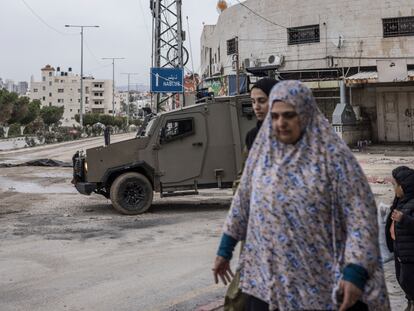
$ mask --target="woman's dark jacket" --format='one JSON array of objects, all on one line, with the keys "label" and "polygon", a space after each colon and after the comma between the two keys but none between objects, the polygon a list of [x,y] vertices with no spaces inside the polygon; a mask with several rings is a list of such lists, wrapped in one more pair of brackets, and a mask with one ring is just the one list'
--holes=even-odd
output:
[{"label": "woman's dark jacket", "polygon": [[252,128],[246,135],[245,142],[247,149],[248,150],[250,151],[251,148],[258,133],[260,129],[263,122],[264,121],[257,121],[256,127]]},{"label": "woman's dark jacket", "polygon": [[[385,229],[386,239],[387,245],[390,252],[395,252],[396,257],[403,263],[414,263],[414,197],[409,197],[411,198],[394,199],[390,214],[388,215]],[[392,212],[395,208],[403,213],[403,217],[400,222],[396,222],[394,227],[396,240],[394,241],[392,240],[390,232],[391,224],[392,223],[391,216]]]}]

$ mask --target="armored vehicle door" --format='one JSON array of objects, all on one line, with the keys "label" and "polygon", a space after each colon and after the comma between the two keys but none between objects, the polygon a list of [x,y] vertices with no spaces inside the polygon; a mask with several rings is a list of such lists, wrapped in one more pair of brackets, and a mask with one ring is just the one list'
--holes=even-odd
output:
[{"label": "armored vehicle door", "polygon": [[207,136],[207,123],[204,115],[200,112],[191,112],[193,113],[167,116],[162,123],[159,137],[158,162],[158,168],[161,183],[166,186],[181,185],[192,185],[202,173],[203,165],[208,141]]}]

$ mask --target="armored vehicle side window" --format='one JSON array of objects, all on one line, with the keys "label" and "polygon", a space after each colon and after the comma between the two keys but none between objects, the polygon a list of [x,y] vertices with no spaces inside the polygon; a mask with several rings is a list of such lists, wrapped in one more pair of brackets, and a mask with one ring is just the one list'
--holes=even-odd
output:
[{"label": "armored vehicle side window", "polygon": [[162,143],[166,143],[176,139],[185,137],[193,134],[194,132],[194,122],[193,118],[189,118],[187,119],[173,120],[169,120],[161,130],[160,141]]}]

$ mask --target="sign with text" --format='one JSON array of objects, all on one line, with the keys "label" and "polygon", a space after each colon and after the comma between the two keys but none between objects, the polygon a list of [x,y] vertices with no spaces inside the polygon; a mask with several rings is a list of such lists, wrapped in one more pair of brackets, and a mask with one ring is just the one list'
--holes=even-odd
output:
[{"label": "sign with text", "polygon": [[153,67],[155,68],[151,68],[151,93],[183,93],[184,89],[184,72],[183,68],[157,68]]}]

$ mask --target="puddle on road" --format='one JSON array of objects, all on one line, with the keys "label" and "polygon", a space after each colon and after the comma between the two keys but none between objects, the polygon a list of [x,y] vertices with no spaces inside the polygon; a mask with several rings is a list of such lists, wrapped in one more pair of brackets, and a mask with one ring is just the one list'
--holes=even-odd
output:
[{"label": "puddle on road", "polygon": [[40,172],[36,173],[30,174],[35,177],[46,178],[64,178],[71,179],[72,177],[72,172],[66,172],[68,173],[62,172]]},{"label": "puddle on road", "polygon": [[76,189],[70,184],[64,185],[66,184],[53,184],[49,186],[44,186],[34,182],[20,181],[15,181],[4,177],[0,177],[0,191],[8,191],[24,193],[37,193],[44,194],[67,193],[77,193]]}]

